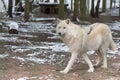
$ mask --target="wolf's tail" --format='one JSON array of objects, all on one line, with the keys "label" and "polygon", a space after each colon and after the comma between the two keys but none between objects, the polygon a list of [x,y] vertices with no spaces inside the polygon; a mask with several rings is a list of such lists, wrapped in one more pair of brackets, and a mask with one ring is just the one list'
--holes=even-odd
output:
[{"label": "wolf's tail", "polygon": [[114,41],[112,40],[110,44],[110,46],[109,46],[112,51],[116,51],[116,45]]}]

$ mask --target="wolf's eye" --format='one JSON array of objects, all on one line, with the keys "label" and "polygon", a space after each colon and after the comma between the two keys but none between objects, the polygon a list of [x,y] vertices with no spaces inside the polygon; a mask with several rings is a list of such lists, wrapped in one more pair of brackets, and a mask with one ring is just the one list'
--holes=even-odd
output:
[{"label": "wolf's eye", "polygon": [[57,27],[60,29],[61,27],[62,26]]},{"label": "wolf's eye", "polygon": [[66,29],[66,27],[63,27],[63,29]]}]

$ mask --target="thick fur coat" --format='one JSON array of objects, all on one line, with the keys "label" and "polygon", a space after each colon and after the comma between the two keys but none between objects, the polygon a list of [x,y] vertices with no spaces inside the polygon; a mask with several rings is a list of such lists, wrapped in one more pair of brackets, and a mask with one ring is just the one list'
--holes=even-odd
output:
[{"label": "thick fur coat", "polygon": [[92,50],[96,51],[96,52],[99,56],[97,60],[96,59],[96,64],[95,64],[96,66],[100,64],[101,60],[102,60],[101,57],[103,57],[103,63],[102,67],[105,68],[107,68],[107,61],[106,50],[107,52],[108,48],[111,48],[113,50],[117,49],[116,48],[115,44],[112,38],[111,30],[110,29],[106,24],[100,23],[95,23],[89,26],[88,30],[86,30],[77,25],[73,23],[68,19],[66,20],[62,20],[58,19],[58,23],[56,28],[56,32],[60,37],[61,40],[68,46],[71,53],[72,53],[71,55],[70,62],[69,60],[67,67],[63,70],[59,72],[64,73],[68,73],[74,63],[74,62],[78,55],[79,54],[84,58],[87,63],[89,67],[88,72],[93,72],[94,70],[93,64],[92,63],[88,57],[86,53],[87,51]]}]

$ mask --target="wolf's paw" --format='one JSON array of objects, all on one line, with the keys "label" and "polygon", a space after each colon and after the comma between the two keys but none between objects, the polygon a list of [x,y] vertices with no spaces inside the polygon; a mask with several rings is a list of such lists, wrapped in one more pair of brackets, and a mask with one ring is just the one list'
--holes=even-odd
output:
[{"label": "wolf's paw", "polygon": [[60,73],[65,74],[69,73],[68,72],[68,71],[63,70],[61,71],[60,72]]},{"label": "wolf's paw", "polygon": [[89,70],[88,68],[88,72],[94,72],[94,68],[90,68]]}]

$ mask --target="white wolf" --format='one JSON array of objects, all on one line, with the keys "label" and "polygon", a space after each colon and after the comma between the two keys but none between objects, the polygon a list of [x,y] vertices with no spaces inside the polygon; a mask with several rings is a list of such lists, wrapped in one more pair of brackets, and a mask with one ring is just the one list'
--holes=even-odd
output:
[{"label": "white wolf", "polygon": [[96,67],[101,61],[101,57],[103,57],[103,63],[102,67],[105,68],[107,68],[107,59],[106,52],[108,48],[112,48],[110,49],[115,50],[116,48],[116,46],[112,38],[112,36],[110,28],[105,24],[99,23],[95,23],[91,25],[90,26],[88,31],[87,31],[79,26],[71,22],[70,19],[64,20],[62,20],[58,19],[57,21],[58,23],[56,28],[56,32],[60,37],[63,42],[68,46],[71,53],[72,53],[71,55],[70,62],[69,60],[67,67],[63,70],[59,72],[66,74],[64,73],[68,73],[74,63],[74,62],[78,55],[79,54],[84,58],[87,63],[89,67],[88,72],[94,72],[94,68],[92,63],[88,57],[86,53],[88,50],[92,50],[97,51],[95,52],[99,54],[98,60],[97,58],[96,62]]}]

